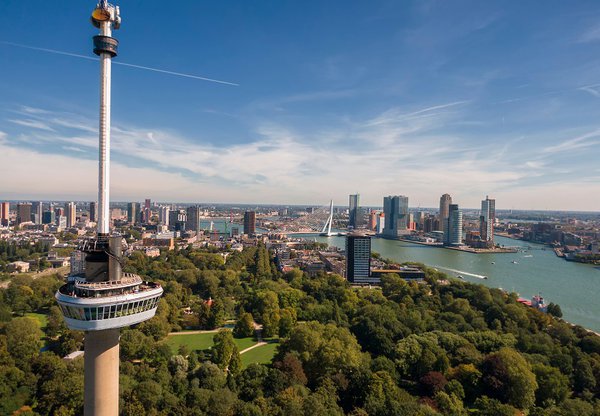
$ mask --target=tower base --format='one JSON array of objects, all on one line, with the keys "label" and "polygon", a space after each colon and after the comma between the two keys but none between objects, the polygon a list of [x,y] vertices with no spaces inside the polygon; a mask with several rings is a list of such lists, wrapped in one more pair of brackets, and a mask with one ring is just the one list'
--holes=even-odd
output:
[{"label": "tower base", "polygon": [[107,330],[86,332],[84,340],[84,416],[115,416],[119,414],[119,339],[120,333],[119,329],[111,329]]}]

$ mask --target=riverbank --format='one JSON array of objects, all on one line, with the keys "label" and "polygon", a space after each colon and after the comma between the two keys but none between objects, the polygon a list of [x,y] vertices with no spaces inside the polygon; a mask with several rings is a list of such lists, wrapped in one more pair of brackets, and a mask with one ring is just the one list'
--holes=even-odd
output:
[{"label": "riverbank", "polygon": [[395,240],[404,242],[418,244],[431,247],[440,248],[458,251],[475,254],[492,254],[513,253],[517,253],[518,249],[513,247],[509,247],[479,248],[474,248],[466,246],[445,246],[441,243],[432,243],[409,239],[403,238],[399,238]]}]

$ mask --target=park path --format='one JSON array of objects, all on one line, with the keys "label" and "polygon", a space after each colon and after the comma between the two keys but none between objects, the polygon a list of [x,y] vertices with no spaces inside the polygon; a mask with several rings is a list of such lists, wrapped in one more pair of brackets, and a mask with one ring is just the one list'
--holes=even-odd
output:
[{"label": "park path", "polygon": [[[63,275],[69,272],[71,266],[65,266],[57,268],[50,268],[38,273],[29,273],[17,274],[13,276],[31,276],[34,280],[40,277],[51,275],[57,273]],[[12,279],[0,282],[0,288],[4,289],[8,287]]]},{"label": "park path", "polygon": [[[262,325],[254,323],[255,330],[257,338],[257,343],[239,352],[240,355],[245,353],[255,348],[268,344],[267,342],[263,341],[262,334]],[[187,335],[194,334],[215,333],[219,332],[222,328],[211,330],[198,330],[188,331],[172,332],[168,334],[168,336]]]}]

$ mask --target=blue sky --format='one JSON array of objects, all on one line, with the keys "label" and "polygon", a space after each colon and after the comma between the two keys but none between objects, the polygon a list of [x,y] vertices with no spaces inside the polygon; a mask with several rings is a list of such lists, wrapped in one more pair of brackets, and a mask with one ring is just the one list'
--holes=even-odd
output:
[{"label": "blue sky", "polygon": [[[462,207],[477,207],[486,194],[496,198],[498,208],[599,210],[600,198],[600,4],[596,1],[493,1],[289,1],[165,2],[134,0],[120,2],[123,26],[113,34],[120,40],[119,61],[238,83],[233,86],[113,65],[113,145],[112,200],[139,200],[147,197],[162,201],[326,204],[331,197],[339,205],[347,203],[348,194],[360,192],[362,205],[381,205],[383,195],[402,194],[409,196],[411,206],[436,207],[440,195],[449,192]],[[13,46],[10,42],[93,57],[90,37],[97,33],[88,20],[94,1],[64,1],[50,8],[48,2],[9,0],[0,3],[0,75],[0,199],[94,199],[96,191],[98,65],[95,61]]]}]

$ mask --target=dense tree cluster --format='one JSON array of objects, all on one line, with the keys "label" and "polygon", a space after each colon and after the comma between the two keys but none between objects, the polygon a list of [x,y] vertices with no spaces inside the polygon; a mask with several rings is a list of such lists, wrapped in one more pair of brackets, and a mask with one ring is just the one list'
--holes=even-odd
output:
[{"label": "dense tree cluster", "polygon": [[[165,290],[155,318],[121,333],[121,408],[124,415],[470,415],[600,415],[600,337],[552,316],[559,316],[560,308],[554,304],[551,316],[519,304],[515,295],[473,284],[446,281],[443,274],[428,268],[426,283],[407,282],[393,274],[384,278],[381,288],[351,288],[341,276],[323,274],[311,278],[296,269],[283,275],[276,269],[267,248],[261,245],[225,254],[189,248],[151,259],[135,252],[127,261],[126,269],[162,283]],[[0,291],[0,414],[10,414],[20,408],[21,414],[74,415],[82,412],[82,359],[69,362],[59,358],[82,346],[82,333],[67,330],[52,297],[60,282],[55,275],[38,279],[15,278],[7,289]],[[172,350],[164,340],[168,333],[186,326],[210,329],[220,327],[228,318],[235,322],[234,331],[224,330],[214,333],[214,347],[208,351]],[[244,369],[233,337],[247,337],[255,334],[255,324],[262,327],[262,336],[280,341],[270,365],[251,364]],[[49,320],[43,331],[25,313],[34,311],[46,313]]]}]

